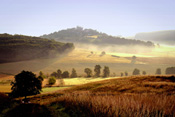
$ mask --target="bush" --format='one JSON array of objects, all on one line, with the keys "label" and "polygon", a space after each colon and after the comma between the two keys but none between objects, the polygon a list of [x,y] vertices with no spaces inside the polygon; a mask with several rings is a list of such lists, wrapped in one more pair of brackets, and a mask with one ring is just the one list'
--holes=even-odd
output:
[{"label": "bush", "polygon": [[56,79],[53,75],[50,79],[49,77],[49,85],[52,85],[56,83]]}]

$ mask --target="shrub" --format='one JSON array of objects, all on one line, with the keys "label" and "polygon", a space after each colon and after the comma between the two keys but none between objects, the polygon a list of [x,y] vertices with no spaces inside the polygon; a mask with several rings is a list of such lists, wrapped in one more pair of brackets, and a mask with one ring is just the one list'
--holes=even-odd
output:
[{"label": "shrub", "polygon": [[49,85],[52,85],[56,83],[56,79],[53,75],[50,79],[49,77]]}]

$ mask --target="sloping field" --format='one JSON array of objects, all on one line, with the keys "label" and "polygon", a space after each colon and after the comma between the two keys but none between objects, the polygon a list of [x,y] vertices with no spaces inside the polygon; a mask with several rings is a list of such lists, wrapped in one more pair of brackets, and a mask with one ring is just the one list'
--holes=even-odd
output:
[{"label": "sloping field", "polygon": [[155,49],[155,51],[148,53],[144,53],[136,54],[136,64],[131,64],[131,59],[134,54],[119,53],[115,52],[111,53],[106,52],[106,54],[102,55],[101,54],[102,51],[96,51],[89,49],[89,50],[77,48],[68,54],[60,56],[60,57],[52,59],[38,59],[29,61],[25,61],[8,63],[0,64],[0,72],[5,73],[16,75],[16,74],[21,72],[22,70],[26,70],[31,71],[37,74],[40,72],[38,71],[42,71],[46,74],[49,74],[57,70],[57,69],[61,69],[63,71],[67,70],[67,71],[71,72],[72,68],[75,68],[79,76],[85,76],[84,70],[85,68],[89,68],[94,69],[94,66],[98,64],[102,66],[102,70],[104,66],[109,66],[111,74],[111,76],[114,72],[117,76],[120,76],[120,73],[123,72],[127,71],[130,75],[132,75],[132,71],[136,68],[140,69],[142,71],[146,71],[148,75],[149,74],[155,74],[157,68],[161,68],[162,70],[162,74],[164,74],[165,68],[175,66],[175,62],[172,54],[167,54],[173,52],[173,46],[169,49],[163,48],[159,49]]},{"label": "sloping field", "polygon": [[53,114],[63,116],[85,116],[83,117],[96,116],[104,117],[108,116],[113,117],[119,116],[123,117],[128,116],[140,117],[143,116],[147,117],[154,116],[175,116],[174,108],[175,109],[175,76],[134,76],[132,77],[121,78],[115,79],[110,79],[86,84],[77,86],[67,89],[53,93],[42,95],[32,97],[31,100],[33,103],[37,103],[41,104],[53,109]]},{"label": "sloping field", "polygon": [[[33,96],[27,97],[31,99],[30,100],[31,104],[19,104],[15,107],[8,106],[10,111],[2,111],[7,113],[7,115],[19,115],[18,110],[21,110],[23,106],[28,109],[21,111],[20,114],[25,115],[27,113],[31,115],[42,115],[44,111],[52,117],[59,116],[63,117],[64,116],[70,117],[68,116],[99,117],[114,117],[119,116],[124,117],[128,116],[137,117],[145,116],[143,117],[158,116],[175,116],[175,76],[134,76],[131,77],[119,78],[93,82],[81,85],[76,86],[63,90],[56,91],[52,93],[44,94]],[[33,111],[38,107],[39,111]]]},{"label": "sloping field", "polygon": [[114,93],[152,93],[161,94],[159,93],[175,94],[175,77],[173,76],[130,76],[132,77],[127,77],[123,78],[113,79],[96,82],[86,84],[77,86],[67,90],[68,91],[72,92],[75,91],[89,91],[93,93],[105,92]]}]

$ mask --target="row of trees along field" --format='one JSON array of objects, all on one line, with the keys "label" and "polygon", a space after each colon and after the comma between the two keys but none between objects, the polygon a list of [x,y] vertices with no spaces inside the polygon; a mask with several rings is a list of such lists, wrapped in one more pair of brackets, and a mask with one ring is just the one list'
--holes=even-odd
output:
[{"label": "row of trees along field", "polygon": [[[148,73],[146,71],[142,71],[142,74],[141,71],[139,69],[135,68],[132,73],[132,75],[145,75]],[[167,74],[175,74],[175,67],[168,67],[167,69],[166,67],[165,74],[169,75]],[[159,68],[157,68],[155,74],[157,75],[161,75],[162,74],[162,70]],[[127,71],[123,72],[125,73],[121,72],[121,77],[125,75],[126,76],[128,76],[128,72]]]},{"label": "row of trees along field", "polygon": [[[74,78],[78,77],[78,76],[76,71],[73,67],[72,70],[71,74],[67,71],[62,72],[59,68],[56,72],[51,73],[50,77],[51,76],[52,76],[56,78]],[[101,72],[101,66],[100,65],[96,65],[94,69],[94,75],[92,74],[92,70],[89,68],[85,68],[84,71],[85,72],[87,77],[92,77],[92,76],[96,77],[100,77],[101,75],[100,76]],[[103,76],[101,77],[109,77],[110,73],[109,67],[108,66],[104,66],[103,72]],[[42,74],[43,77],[45,77],[47,76],[44,76],[42,72],[39,73]]]},{"label": "row of trees along field", "polygon": [[[42,71],[41,73],[40,71],[39,76],[37,76],[33,73],[28,71],[22,71],[22,72],[18,74],[15,76],[15,80],[11,83],[12,87],[12,92],[10,94],[11,97],[20,97],[25,96],[26,99],[26,96],[39,94],[41,91],[42,87],[42,83],[43,79],[47,76],[45,76]],[[96,65],[94,69],[95,74],[93,75],[96,77],[100,77],[100,73],[101,67],[100,65]],[[59,77],[60,78],[65,76],[69,76],[68,70],[62,73],[61,70],[57,70],[57,78]],[[103,73],[103,77],[108,77],[110,73],[109,67],[105,66],[104,65]],[[166,70],[166,74],[175,74],[175,67],[168,67]],[[88,68],[85,68],[84,70],[87,75],[87,77],[91,77],[92,75],[92,70]],[[55,75],[53,79],[53,77],[50,77],[49,82],[51,85],[55,83],[56,81]],[[134,68],[133,75],[140,75],[140,70]],[[72,72],[71,77],[77,77],[77,74],[75,69],[72,69]],[[156,71],[156,74],[161,74],[161,70],[159,67]],[[59,72],[60,74],[59,76],[58,74]],[[142,72],[145,74],[147,73]],[[125,75],[127,74],[128,75],[126,72]]]},{"label": "row of trees along field", "polygon": [[[85,68],[84,71],[86,75],[86,77],[102,77],[106,78],[107,77],[112,76],[115,77],[116,75],[114,72],[111,76],[110,73],[110,70],[108,66],[104,66],[103,73],[101,76],[101,71],[102,67],[99,65],[95,65],[94,69],[94,73],[93,75],[93,70],[89,68]],[[73,67],[72,70],[71,74],[67,71],[62,72],[61,68],[60,70],[59,68],[57,71],[50,74],[51,77],[60,78],[74,78],[79,77],[75,69]],[[132,75],[146,75],[147,73],[146,71],[142,71],[142,73],[139,69],[135,68],[132,73]],[[167,74],[175,74],[175,67],[168,67],[167,69],[166,67],[165,74],[169,75]],[[159,68],[157,68],[155,73],[156,75],[160,75],[162,74],[162,70]],[[121,72],[120,76],[122,77],[123,76],[129,76],[129,74],[126,70],[125,72]],[[48,78],[49,76],[45,76],[42,72],[38,73],[41,74],[39,75],[44,77],[42,78],[46,78],[46,77]]]}]

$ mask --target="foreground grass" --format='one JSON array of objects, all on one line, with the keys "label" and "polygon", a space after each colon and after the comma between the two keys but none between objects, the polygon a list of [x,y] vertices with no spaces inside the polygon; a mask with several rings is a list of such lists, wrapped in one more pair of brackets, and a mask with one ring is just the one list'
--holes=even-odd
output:
[{"label": "foreground grass", "polygon": [[[155,117],[164,116],[175,116],[175,76],[135,76],[131,77],[112,79],[107,80],[95,82],[77,86],[63,90],[58,91],[53,93],[37,95],[29,98],[33,105],[28,105],[31,107],[35,107],[40,108],[40,113],[44,110],[48,111],[50,116],[65,117],[79,116],[84,117],[113,117],[120,116],[124,117],[129,116],[136,117],[140,117],[145,116],[143,117],[157,116]],[[7,113],[11,112],[15,113],[14,109],[21,108],[20,105],[10,110],[12,111],[7,111]],[[28,108],[32,111],[33,108]],[[29,112],[31,111],[26,111]]]},{"label": "foreground grass", "polygon": [[[119,95],[112,95],[98,94],[94,95],[90,93],[85,92],[83,93],[71,94],[67,94],[56,99],[50,102],[43,102],[42,105],[49,105],[49,107],[55,108],[55,113],[66,113],[71,116],[100,117],[116,117],[120,116],[127,117],[125,116],[134,117],[139,117],[146,116],[144,117],[157,116],[155,117],[164,116],[175,116],[175,111],[174,113],[175,105],[175,96],[155,95],[138,95],[140,94],[134,95],[123,95],[125,94]],[[59,109],[63,109],[64,106],[64,111],[63,111]],[[61,106],[59,105],[62,104]]]},{"label": "foreground grass", "polygon": [[129,77],[118,79],[113,79],[86,84],[70,88],[63,91],[51,94],[36,96],[32,99],[33,103],[39,103],[40,105],[44,105],[55,110],[52,112],[56,115],[67,116],[81,116],[90,117],[88,116],[101,117],[132,116],[137,117],[146,116],[144,117],[157,116],[175,116],[175,76],[135,76],[133,77]]}]

